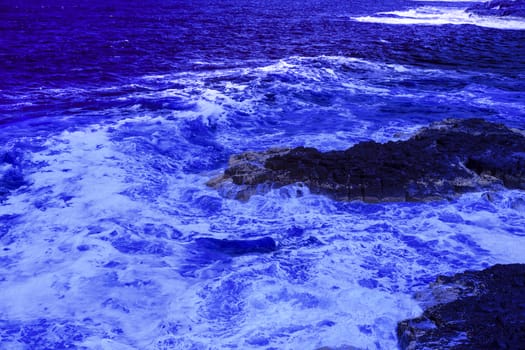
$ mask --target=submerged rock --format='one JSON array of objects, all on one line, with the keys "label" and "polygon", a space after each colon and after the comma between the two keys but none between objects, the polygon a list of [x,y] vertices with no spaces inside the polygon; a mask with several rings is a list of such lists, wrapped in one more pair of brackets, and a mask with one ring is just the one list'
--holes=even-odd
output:
[{"label": "submerged rock", "polygon": [[525,17],[525,0],[495,0],[473,5],[467,9],[468,12],[480,15],[489,16],[504,16],[521,17]]},{"label": "submerged rock", "polygon": [[469,271],[449,277],[440,276],[431,287],[431,295],[433,300],[422,300],[428,302],[439,303],[430,307],[424,311],[423,315],[417,318],[403,321],[398,324],[397,331],[400,348],[413,350],[424,349],[525,349],[525,264],[512,264],[510,265],[496,265],[482,271]]},{"label": "submerged rock", "polygon": [[0,202],[4,199],[13,191],[27,184],[22,171],[22,155],[20,152],[12,151],[13,150],[1,153],[0,154]]},{"label": "submerged rock", "polygon": [[209,181],[208,185],[238,199],[247,199],[253,194],[274,187],[279,187],[296,183],[305,183],[313,193],[325,194],[342,201],[361,200],[369,202],[390,201],[422,201],[449,198],[465,192],[502,186],[515,189],[525,189],[525,137],[522,132],[480,119],[447,119],[424,128],[411,138],[405,141],[388,142],[383,144],[371,141],[359,143],[344,151],[321,152],[313,148],[298,147],[293,149],[272,149],[261,152],[248,152],[230,157],[229,166],[221,176]]},{"label": "submerged rock", "polygon": [[[247,255],[253,255],[268,254],[276,251],[279,247],[278,243],[271,237],[265,237],[254,239],[220,239],[208,237],[202,237],[196,239],[188,248],[188,255],[186,259],[186,263],[180,265],[178,270],[181,275],[187,277],[195,277],[199,275],[199,270],[204,267],[208,267],[212,264],[219,264],[214,267],[220,269],[221,264],[229,264],[236,258]],[[208,273],[212,273],[211,269]]]},{"label": "submerged rock", "polygon": [[277,250],[277,243],[270,237],[264,237],[259,239],[245,240],[232,240],[226,239],[204,238],[198,238],[196,241],[197,247],[201,250],[213,251],[222,254],[233,256],[256,253],[268,253]]}]

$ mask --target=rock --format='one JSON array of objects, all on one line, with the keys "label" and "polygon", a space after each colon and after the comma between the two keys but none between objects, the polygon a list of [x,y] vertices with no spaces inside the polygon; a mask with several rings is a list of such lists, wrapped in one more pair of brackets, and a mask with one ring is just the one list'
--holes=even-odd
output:
[{"label": "rock", "polygon": [[521,17],[525,17],[525,0],[492,0],[494,1],[483,2],[485,3],[476,4],[468,8],[467,12],[473,13],[478,15],[491,16],[504,16]]},{"label": "rock", "polygon": [[429,303],[438,303],[427,308],[420,317],[398,323],[397,332],[401,349],[452,349],[456,350],[469,349],[525,349],[525,264],[512,264],[508,265],[497,265],[481,271],[469,271],[449,277],[441,276],[432,284],[430,296],[432,300],[423,300]]},{"label": "rock", "polygon": [[223,175],[208,181],[207,186],[215,187],[230,179],[239,184],[245,181],[250,183],[254,183],[258,181],[264,181],[267,176],[268,170],[264,168],[265,162],[270,158],[276,156],[284,155],[290,152],[291,148],[272,148],[263,152],[246,152],[236,155],[231,156],[228,163],[229,168],[225,172]]},{"label": "rock", "polygon": [[299,147],[292,149],[272,149],[261,152],[248,152],[233,156],[223,175],[209,181],[208,184],[237,199],[246,199],[256,193],[272,188],[298,183],[306,184],[312,193],[325,194],[342,201],[361,200],[368,202],[403,201],[426,201],[453,197],[464,192],[486,189],[493,189],[503,186],[515,189],[525,189],[525,137],[522,132],[480,119],[448,119],[425,128],[406,141],[389,142],[382,144],[371,141],[359,143],[344,151],[321,152],[313,148]]}]

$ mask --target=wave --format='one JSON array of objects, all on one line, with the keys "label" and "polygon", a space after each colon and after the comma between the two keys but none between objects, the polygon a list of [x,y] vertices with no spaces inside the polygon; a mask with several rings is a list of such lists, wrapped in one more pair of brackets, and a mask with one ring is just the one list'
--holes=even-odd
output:
[{"label": "wave", "polygon": [[[339,203],[312,193],[300,183],[256,195],[243,203],[222,197],[204,184],[225,166],[230,155],[244,150],[304,144],[324,149],[343,148],[362,140],[385,141],[407,137],[422,123],[448,115],[490,114],[498,121],[522,123],[525,116],[520,92],[507,87],[498,74],[424,68],[336,56],[305,57],[295,56],[280,60],[255,62],[242,66],[141,77],[134,88],[118,87],[85,93],[85,108],[76,112],[87,124],[72,126],[66,119],[43,117],[53,128],[46,136],[29,134],[28,127],[15,134],[5,130],[1,167],[2,181],[10,168],[19,170],[25,184],[10,189],[0,208],[2,255],[0,259],[2,296],[0,336],[4,344],[26,345],[31,348],[96,347],[139,349],[194,348],[306,348],[349,345],[362,348],[396,348],[395,322],[419,315],[422,309],[411,296],[439,274],[484,267],[496,263],[523,261],[522,247],[525,239],[525,198],[523,192],[471,193],[455,201],[427,204],[395,203],[389,204]],[[91,108],[94,97],[108,100],[97,109]]]},{"label": "wave", "polygon": [[525,30],[525,20],[521,18],[511,17],[505,17],[484,16],[478,15],[468,12],[466,8],[454,8],[444,7],[424,6],[418,8],[401,11],[382,12],[372,16],[353,17],[353,19],[360,22],[389,24],[396,25],[473,25],[488,28],[508,30]]}]

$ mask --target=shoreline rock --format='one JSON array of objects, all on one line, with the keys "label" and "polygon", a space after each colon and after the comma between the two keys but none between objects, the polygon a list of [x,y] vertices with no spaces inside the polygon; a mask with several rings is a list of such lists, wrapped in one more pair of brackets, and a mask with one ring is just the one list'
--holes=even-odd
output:
[{"label": "shoreline rock", "polygon": [[435,305],[428,307],[420,317],[402,321],[398,323],[397,331],[400,348],[404,350],[443,349],[465,350],[470,349],[525,349],[525,264],[510,264],[508,265],[496,265],[481,271],[468,271],[451,276],[439,276],[431,286],[430,293],[425,295],[421,301]]},{"label": "shoreline rock", "polygon": [[259,193],[274,187],[280,187],[296,183],[303,183],[314,193],[327,195],[339,201],[361,200],[368,202],[426,201],[452,198],[465,192],[502,187],[513,189],[525,189],[525,135],[520,130],[512,130],[501,124],[492,123],[481,119],[448,119],[423,128],[407,141],[391,141],[383,144],[372,141],[362,142],[342,151],[321,152],[314,148],[299,147],[291,149],[283,148],[257,152],[247,152],[232,156],[228,166],[223,175],[209,181],[209,185],[236,199],[245,200],[255,193]]},{"label": "shoreline rock", "polygon": [[479,15],[489,16],[508,17],[525,17],[525,0],[491,0],[493,1],[484,2],[479,4],[475,4],[467,9],[467,12],[473,13]]}]

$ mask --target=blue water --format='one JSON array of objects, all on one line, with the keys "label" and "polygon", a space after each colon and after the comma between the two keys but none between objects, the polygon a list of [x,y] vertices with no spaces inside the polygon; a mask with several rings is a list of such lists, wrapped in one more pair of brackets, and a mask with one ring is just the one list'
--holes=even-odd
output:
[{"label": "blue water", "polygon": [[205,184],[224,170],[231,155],[250,150],[306,145],[324,150],[343,149],[363,140],[381,141],[407,139],[420,127],[440,119],[480,117],[525,130],[525,19],[475,16],[464,10],[474,2],[432,1],[248,1],[40,1],[3,1],[0,13],[0,349],[312,349],[324,346],[369,349],[396,349],[395,323],[422,313],[422,305],[414,296],[438,275],[486,267],[496,263],[525,262],[525,194],[521,191],[477,192],[464,195],[451,202],[367,204],[359,202],[341,203],[311,193],[299,184],[256,195],[246,202],[231,200],[235,187],[218,192]]}]

